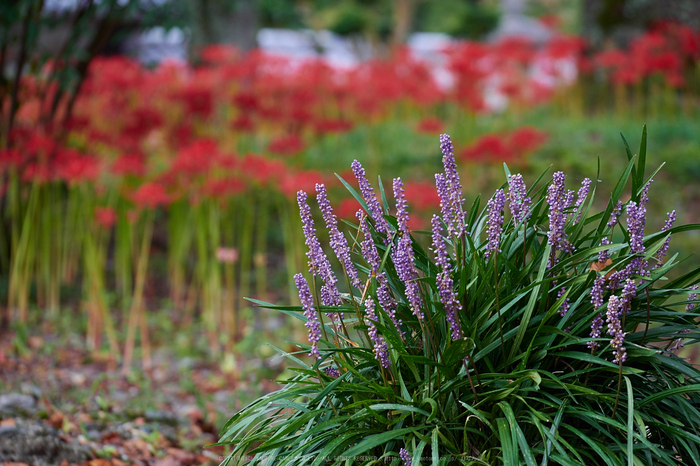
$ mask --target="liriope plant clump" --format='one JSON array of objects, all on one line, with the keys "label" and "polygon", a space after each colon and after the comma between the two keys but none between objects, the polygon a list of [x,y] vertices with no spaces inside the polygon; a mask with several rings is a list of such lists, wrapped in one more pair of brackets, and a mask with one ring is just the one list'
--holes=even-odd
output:
[{"label": "liriope plant clump", "polygon": [[[646,217],[646,205],[653,192],[653,176],[645,179],[646,131],[638,155],[633,155],[625,142],[629,162],[602,212],[592,213],[596,184],[588,178],[571,190],[563,172],[556,172],[546,183],[544,175],[528,188],[522,176],[506,171],[507,182],[481,208],[479,199],[466,206],[449,136],[440,137],[445,172],[434,175],[441,209],[432,219],[432,232],[411,232],[402,181],[394,178],[391,192],[369,182],[359,161],[351,165],[360,191],[344,183],[361,207],[346,236],[340,230],[323,185],[316,185],[316,200],[331,243],[326,249],[318,239],[308,193],[299,191],[298,200],[308,252],[308,270],[295,276],[301,307],[262,304],[305,321],[309,338],[297,355],[281,352],[292,361],[294,375],[283,381],[285,387],[260,398],[233,416],[223,429],[220,442],[233,449],[223,464],[296,465],[352,464],[431,465],[539,465],[698,464],[700,460],[700,370],[675,354],[681,346],[700,341],[696,292],[700,267],[675,278],[668,277],[679,258],[666,256],[672,235],[700,225],[673,226],[675,211],[651,233],[655,221]],[[430,235],[428,251],[416,239],[418,234]],[[330,263],[331,249],[339,261]],[[622,196],[630,184],[632,195]]]}]

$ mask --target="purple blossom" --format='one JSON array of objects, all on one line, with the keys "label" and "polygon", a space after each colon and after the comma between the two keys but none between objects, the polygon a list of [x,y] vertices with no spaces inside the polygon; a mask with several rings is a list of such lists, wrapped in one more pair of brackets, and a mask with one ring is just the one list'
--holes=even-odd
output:
[{"label": "purple blossom", "polygon": [[514,175],[509,175],[508,178],[509,191],[507,197],[512,215],[516,225],[527,221],[531,215],[530,208],[531,202],[531,198],[527,196],[527,189],[521,174],[516,174]]},{"label": "purple blossom", "polygon": [[[627,206],[628,228],[630,249],[632,254],[645,254],[645,249],[643,242],[646,219],[646,209],[643,203],[637,204],[633,201],[630,201]],[[629,273],[637,273],[645,276],[647,268],[647,261],[640,257],[633,258],[629,266]]]},{"label": "purple blossom", "polygon": [[[665,241],[661,248],[657,252],[655,256],[657,263],[654,268],[658,268],[662,266],[670,245],[670,241],[671,237],[669,236]],[[667,213],[667,219],[662,228],[661,231],[667,231],[671,229],[675,221],[676,217],[676,210]]]},{"label": "purple blossom", "polygon": [[366,315],[368,319],[369,335],[374,345],[375,360],[376,358],[384,368],[388,368],[391,364],[389,357],[388,348],[384,338],[379,334],[375,324],[378,320],[375,311],[375,305],[372,298],[367,298],[364,303],[366,310]]},{"label": "purple blossom", "polygon": [[[566,298],[560,307],[559,312],[560,316],[564,317],[570,308],[569,298]],[[558,293],[557,298],[558,299],[562,297],[565,294],[566,290],[565,288],[561,288]]]},{"label": "purple blossom", "polygon": [[[576,202],[574,206],[576,211],[578,210],[587,196],[589,192],[591,181],[589,178],[585,178],[582,182],[582,184],[577,193],[577,197]],[[583,212],[579,211],[575,221],[577,224],[580,220],[581,216]]]},{"label": "purple blossom", "polygon": [[611,213],[610,218],[607,224],[607,226],[612,227],[617,223],[620,215],[621,215],[623,203],[619,199],[615,207]]},{"label": "purple blossom", "polygon": [[381,264],[381,260],[371,235],[366,219],[365,213],[361,210],[360,210],[355,214],[359,221],[359,227],[363,235],[363,239],[360,244],[361,251],[371,270],[370,275],[377,273]]},{"label": "purple blossom", "polygon": [[[686,312],[690,312],[691,311],[696,307],[696,303],[688,303],[685,308]],[[692,301],[697,300],[697,293],[693,292],[688,294],[688,301]],[[698,285],[694,285],[689,288],[692,290],[698,290]]]},{"label": "purple blossom", "polygon": [[506,197],[502,189],[498,189],[492,198],[487,202],[487,213],[488,217],[487,226],[487,243],[484,255],[487,259],[495,252],[500,252],[499,248],[501,239],[503,220],[503,211],[506,201]]},{"label": "purple blossom", "polygon": [[631,305],[631,301],[635,296],[637,290],[635,280],[627,279],[622,291],[621,295],[620,304],[620,312],[626,314],[629,312]]},{"label": "purple blossom", "polygon": [[412,457],[410,453],[404,448],[400,448],[399,455],[402,462],[403,460],[403,465],[406,466],[411,466],[412,464]]},{"label": "purple blossom", "polygon": [[548,264],[550,268],[558,262],[555,260],[557,253],[561,250],[568,251],[572,251],[573,247],[569,243],[565,232],[565,228],[567,217],[565,210],[570,207],[573,200],[573,192],[565,190],[565,174],[560,171],[553,174],[553,181],[548,188],[546,199],[549,205],[549,224],[548,239],[551,246],[551,253]]},{"label": "purple blossom", "polygon": [[330,366],[328,366],[323,369],[324,373],[330,377],[334,378],[338,378],[341,374],[337,368]]},{"label": "purple blossom", "polygon": [[440,195],[441,199],[441,207],[443,203],[449,204],[449,217],[445,217],[445,209],[443,209],[443,218],[448,227],[448,233],[460,237],[466,227],[465,222],[466,214],[463,209],[464,199],[463,200],[461,181],[457,170],[452,143],[448,134],[442,134],[440,137],[440,145],[443,156],[442,160],[445,172],[444,176],[446,183],[446,191],[447,197]]},{"label": "purple blossom", "polygon": [[413,250],[408,221],[407,203],[405,199],[403,185],[400,178],[393,179],[393,188],[397,211],[396,216],[398,221],[399,237],[397,241],[397,245],[392,249],[392,259],[398,275],[405,285],[407,299],[412,312],[419,320],[423,320],[422,301],[417,281],[418,275],[417,271],[415,267]]},{"label": "purple blossom", "polygon": [[340,294],[337,288],[337,279],[333,273],[329,262],[316,236],[316,232],[310,208],[307,203],[307,194],[303,191],[298,191],[297,198],[302,222],[303,230],[306,239],[305,243],[309,249],[307,256],[309,260],[309,272],[315,276],[319,276],[325,283],[322,287],[321,293],[323,305],[338,305],[341,303]]},{"label": "purple blossom", "polygon": [[379,304],[391,319],[399,334],[403,337],[405,333],[401,330],[402,320],[397,318],[397,311],[398,307],[396,302],[391,293],[385,271],[376,276],[378,285],[377,292],[377,297]]},{"label": "purple blossom", "polygon": [[640,196],[640,203],[641,205],[645,205],[649,202],[648,193],[651,185],[654,181],[655,180],[651,179],[649,181],[644,187]]},{"label": "purple blossom", "polygon": [[444,174],[435,174],[436,186],[437,191],[440,198],[440,204],[442,217],[447,226],[448,234],[456,234],[459,227],[460,223],[455,221],[455,218],[459,215],[454,212],[452,203],[450,201],[450,194],[446,179]]},{"label": "purple blossom", "polygon": [[[609,249],[601,250],[598,254],[598,262],[604,264],[610,257],[609,253]],[[601,239],[601,246],[607,245],[611,245],[611,240],[609,238],[605,237]]]},{"label": "purple blossom", "polygon": [[316,184],[317,200],[329,233],[331,247],[335,251],[336,255],[343,266],[353,286],[358,289],[361,289],[362,285],[359,278],[357,270],[351,259],[349,246],[346,238],[338,229],[337,221],[327,196],[326,187],[322,184]]},{"label": "purple blossom", "polygon": [[622,328],[620,319],[622,310],[621,305],[621,300],[617,296],[613,295],[609,297],[608,308],[606,315],[606,321],[608,325],[608,330],[607,332],[612,338],[610,343],[614,351],[615,357],[612,363],[623,363],[626,359],[626,350],[623,345],[624,344],[625,334]]},{"label": "purple blossom", "polygon": [[595,309],[602,307],[604,303],[603,295],[604,291],[605,275],[601,275],[595,278],[594,284],[591,290],[591,302]]},{"label": "purple blossom", "polygon": [[351,165],[352,170],[358,181],[361,194],[368,208],[370,214],[375,222],[375,227],[377,231],[386,235],[385,244],[387,244],[390,231],[388,223],[383,216],[383,210],[377,198],[371,185],[366,177],[365,171],[361,164],[356,160],[354,160]]},{"label": "purple blossom", "polygon": [[[591,329],[590,336],[592,338],[601,338],[601,332],[603,324],[602,314],[598,314],[594,319],[591,325]],[[589,341],[587,344],[588,348],[594,351],[601,345],[596,341]]]},{"label": "purple blossom", "polygon": [[455,340],[462,338],[462,332],[458,320],[458,312],[462,310],[462,306],[458,299],[454,290],[453,281],[450,275],[450,265],[445,242],[441,234],[440,218],[436,215],[432,216],[432,243],[434,251],[436,255],[436,264],[440,267],[440,271],[437,276],[436,280],[438,289],[438,296],[446,311],[446,320],[450,325],[452,339]]},{"label": "purple blossom", "polygon": [[296,285],[299,291],[299,295],[300,301],[304,310],[304,316],[306,317],[307,321],[305,325],[309,331],[309,335],[308,339],[312,346],[309,355],[320,359],[321,357],[316,343],[321,339],[321,327],[318,318],[318,314],[314,307],[312,295],[310,289],[306,280],[301,273],[297,273],[294,277]]}]

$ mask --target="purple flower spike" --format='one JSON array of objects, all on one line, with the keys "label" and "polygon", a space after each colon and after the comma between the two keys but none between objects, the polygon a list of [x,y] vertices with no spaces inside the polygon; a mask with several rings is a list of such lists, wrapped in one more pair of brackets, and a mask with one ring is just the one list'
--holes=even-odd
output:
[{"label": "purple flower spike", "polygon": [[397,211],[396,215],[398,222],[399,236],[397,244],[392,251],[392,259],[399,277],[404,282],[406,289],[406,296],[412,312],[419,320],[423,320],[422,302],[417,281],[418,275],[417,271],[415,267],[413,250],[408,221],[407,203],[405,199],[403,185],[400,178],[393,179],[393,188]]},{"label": "purple flower spike", "polygon": [[548,239],[551,246],[551,253],[548,264],[550,268],[557,263],[556,257],[557,253],[562,250],[571,252],[573,248],[568,241],[565,231],[567,216],[565,210],[570,207],[573,197],[573,193],[565,191],[565,177],[564,173],[560,171],[553,174],[553,181],[548,188],[546,199],[549,205],[549,224]]},{"label": "purple flower spike", "polygon": [[620,312],[626,314],[629,312],[631,305],[631,301],[636,295],[637,290],[635,280],[627,279],[622,291],[620,303]]},{"label": "purple flower spike", "polygon": [[351,165],[352,170],[358,181],[361,194],[367,205],[370,214],[375,222],[375,227],[379,233],[383,233],[387,235],[387,239],[385,239],[385,243],[388,243],[388,238],[390,233],[390,229],[387,221],[383,216],[383,210],[377,198],[371,185],[366,177],[365,171],[361,164],[356,160],[354,160]]},{"label": "purple flower spike", "polygon": [[[685,308],[686,312],[689,312],[696,308],[696,304],[692,303],[688,303]],[[697,293],[689,293],[688,297],[688,301],[692,301],[697,300]],[[699,286],[695,285],[690,287],[691,290],[698,290],[698,287]]]},{"label": "purple flower spike", "polygon": [[[559,312],[560,316],[564,317],[570,308],[569,298],[566,298],[562,304],[559,310]],[[558,293],[557,299],[561,298],[567,290],[565,288],[561,288]]]},{"label": "purple flower spike", "polygon": [[401,461],[402,461],[404,466],[411,466],[412,464],[412,458],[411,454],[404,448],[400,448],[399,454]]},{"label": "purple flower spike", "polygon": [[[602,314],[598,314],[594,319],[591,325],[591,329],[590,336],[592,338],[601,338],[601,332],[603,324]],[[601,345],[596,341],[591,341],[587,343],[588,348],[594,351]]]},{"label": "purple flower spike", "polygon": [[[589,192],[591,181],[589,178],[585,178],[582,182],[581,188],[578,190],[576,202],[574,206],[577,211],[583,203]],[[581,216],[583,212],[579,211],[575,221],[577,224],[580,220]]]},{"label": "purple flower spike", "polygon": [[316,236],[316,232],[310,208],[307,203],[307,194],[303,191],[297,192],[297,199],[300,210],[303,230],[306,239],[305,243],[309,249],[307,256],[309,260],[309,272],[315,276],[319,276],[325,283],[321,291],[322,300],[324,305],[338,305],[341,303],[340,294],[337,288],[337,280],[332,271],[331,266]]},{"label": "purple flower spike", "polygon": [[445,210],[443,210],[443,217],[445,222],[448,226],[448,232],[457,236],[461,236],[464,231],[465,227],[466,214],[463,209],[464,202],[460,178],[457,170],[453,146],[449,135],[443,133],[440,137],[440,145],[443,156],[444,176],[446,184],[446,198],[440,193],[441,201],[441,207],[443,203],[449,204],[450,217],[444,217]]},{"label": "purple flower spike", "polygon": [[615,207],[611,213],[610,218],[607,224],[607,226],[612,227],[618,222],[618,219],[621,214],[622,210],[622,205],[623,205],[622,201],[618,201]]},{"label": "purple flower spike", "polygon": [[339,260],[345,269],[348,276],[353,286],[359,290],[362,286],[356,268],[350,257],[350,249],[346,238],[338,229],[337,221],[327,196],[326,187],[322,184],[316,184],[317,200],[329,233],[331,246]]},{"label": "purple flower spike", "polygon": [[376,274],[381,264],[381,260],[373,240],[372,241],[371,233],[367,224],[365,213],[361,209],[355,214],[359,221],[359,226],[360,230],[363,234],[363,239],[360,244],[362,254],[371,270],[370,275]]},{"label": "purple flower spike", "polygon": [[[643,242],[646,219],[646,209],[643,203],[637,204],[631,200],[627,206],[628,228],[630,249],[633,254],[645,254],[645,249]],[[647,268],[648,262],[639,257],[633,259],[628,267],[630,274],[635,272],[641,275],[645,275]]]},{"label": "purple flower spike", "polygon": [[377,297],[379,304],[388,315],[399,333],[403,338],[404,333],[401,329],[402,321],[398,319],[396,314],[398,309],[397,304],[391,293],[385,271],[377,275],[377,281],[378,285],[377,292]]},{"label": "purple flower spike", "polygon": [[[600,251],[598,254],[598,262],[601,263],[605,263],[610,258],[609,251],[607,248],[606,250]],[[611,243],[610,239],[606,237],[604,237],[601,241],[601,246],[608,245],[612,244]]]},{"label": "purple flower spike", "polygon": [[[657,263],[654,268],[658,268],[662,266],[670,245],[670,241],[671,237],[669,236],[665,241],[663,245],[657,252],[655,256]],[[667,231],[672,228],[676,218],[676,211],[674,210],[667,214],[667,219],[661,231]]]},{"label": "purple flower spike", "polygon": [[318,318],[318,314],[314,307],[312,295],[307,282],[301,273],[297,273],[294,277],[296,285],[299,291],[299,295],[302,306],[304,310],[304,315],[307,319],[306,326],[309,332],[309,336],[308,339],[312,346],[309,355],[318,359],[321,359],[317,344],[321,337],[321,327]]},{"label": "purple flower spike", "polygon": [[608,324],[608,333],[612,338],[610,343],[614,351],[615,357],[612,363],[623,363],[626,359],[626,350],[623,345],[624,344],[625,334],[621,326],[620,318],[621,316],[621,299],[612,294],[608,302],[608,308],[606,316],[606,321]]},{"label": "purple flower spike", "polygon": [[341,375],[338,369],[334,367],[330,366],[323,368],[323,372],[330,377],[334,378],[338,378]]},{"label": "purple flower spike", "polygon": [[435,214],[432,219],[432,243],[434,251],[436,255],[436,264],[441,268],[436,278],[439,298],[446,311],[446,319],[450,326],[452,340],[459,340],[462,336],[462,332],[458,320],[458,313],[462,310],[462,306],[458,299],[454,290],[453,281],[450,275],[450,265],[445,242],[441,234],[440,218]]},{"label": "purple flower spike", "polygon": [[495,252],[500,252],[499,248],[501,237],[503,221],[503,210],[505,205],[506,199],[505,195],[502,189],[498,189],[492,198],[488,201],[487,206],[488,219],[487,226],[487,241],[486,250],[484,254],[487,259]]},{"label": "purple flower spike", "polygon": [[604,302],[603,295],[604,291],[605,275],[602,275],[595,278],[594,284],[591,290],[591,302],[596,310],[602,306],[603,306]]},{"label": "purple flower spike", "polygon": [[378,320],[375,310],[375,306],[374,302],[371,298],[367,298],[364,303],[366,310],[367,321],[369,329],[369,335],[374,345],[375,360],[376,358],[384,368],[390,367],[391,363],[389,356],[387,345],[383,337],[379,334],[375,324]]},{"label": "purple flower spike", "polygon": [[508,178],[509,189],[508,196],[509,206],[514,220],[517,224],[526,222],[532,214],[529,209],[531,204],[531,198],[527,196],[527,189],[521,174],[517,174],[515,175],[509,175]]}]

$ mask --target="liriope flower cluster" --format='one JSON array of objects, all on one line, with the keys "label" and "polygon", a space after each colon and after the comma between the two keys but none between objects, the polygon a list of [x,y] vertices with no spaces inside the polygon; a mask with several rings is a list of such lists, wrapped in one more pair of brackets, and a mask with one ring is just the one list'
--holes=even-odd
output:
[{"label": "liriope flower cluster", "polygon": [[[317,237],[306,192],[300,191],[297,196],[309,262],[308,272],[314,277],[311,287],[301,273],[294,276],[309,333],[310,356],[321,358],[319,347],[323,325],[321,306],[337,306],[354,307],[359,314],[358,322],[364,325],[367,341],[371,342],[376,360],[386,370],[392,370],[391,349],[379,328],[394,328],[398,336],[405,338],[431,320],[425,317],[433,309],[441,309],[452,340],[463,339],[464,297],[459,295],[455,275],[460,264],[456,244],[464,245],[470,234],[461,186],[450,137],[443,134],[440,139],[444,172],[435,174],[436,190],[440,198],[440,215],[433,215],[431,243],[435,275],[427,278],[416,265],[415,246],[409,225],[409,208],[401,178],[395,178],[392,183],[395,222],[387,221],[388,213],[379,201],[362,165],[356,159],[351,165],[365,206],[355,214],[358,222],[353,249],[339,227],[324,185],[316,185],[318,207],[328,232],[331,248],[337,257],[350,289],[346,298],[339,291],[339,282]],[[587,346],[595,354],[604,344],[610,351],[613,362],[621,364],[627,359],[625,319],[650,272],[645,246],[646,207],[651,180],[644,186],[638,201],[615,202],[601,234],[590,247],[605,247],[595,253],[585,289],[579,283],[568,280],[577,268],[562,272],[557,264],[576,251],[569,237],[572,226],[581,222],[592,182],[585,177],[577,191],[566,188],[564,172],[555,172],[546,190],[547,225],[531,224],[533,202],[521,174],[508,175],[507,190],[499,188],[487,202],[482,238],[471,238],[469,243],[485,261],[493,258],[493,268],[499,267],[503,235],[512,232],[540,237],[551,246],[546,269],[553,294],[547,303],[559,302],[558,314],[565,320],[580,306],[587,305],[594,309]],[[670,235],[654,255],[655,269],[660,267],[669,248]],[[420,326],[407,326],[399,316],[401,308],[408,309]],[[400,284],[391,283],[382,262],[387,255]],[[624,231],[626,243],[614,244],[613,233],[618,223]],[[677,213],[671,211],[661,231],[671,231]],[[519,260],[526,262],[528,241],[524,236],[524,254],[517,255]],[[359,255],[366,266],[358,268],[351,254]],[[681,336],[670,347],[675,350],[683,344]],[[429,293],[424,283],[434,283],[434,294]],[[336,376],[337,369],[326,368],[326,374]],[[361,279],[359,270],[366,271],[366,279]],[[591,295],[589,299],[581,299],[582,293]],[[337,313],[330,313],[329,318],[336,319]],[[432,306],[436,299],[441,307]],[[507,219],[506,205],[511,213]]]}]

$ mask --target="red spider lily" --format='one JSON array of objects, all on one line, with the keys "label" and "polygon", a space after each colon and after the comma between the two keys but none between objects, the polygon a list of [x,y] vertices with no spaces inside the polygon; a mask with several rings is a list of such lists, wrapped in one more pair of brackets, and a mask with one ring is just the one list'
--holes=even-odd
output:
[{"label": "red spider lily", "polygon": [[242,180],[234,176],[230,176],[222,179],[209,180],[201,187],[202,195],[211,199],[217,199],[224,202],[233,196],[242,193],[246,190],[247,186]]},{"label": "red spider lily", "polygon": [[271,142],[268,145],[268,151],[273,154],[287,156],[300,154],[306,147],[305,143],[297,134],[290,134],[273,138]]},{"label": "red spider lily", "polygon": [[272,160],[263,156],[254,154],[247,154],[241,162],[240,171],[242,177],[260,185],[264,185],[271,182],[277,183],[288,170],[288,167],[280,161],[276,160]]},{"label": "red spider lily", "polygon": [[339,119],[318,119],[313,122],[313,126],[316,133],[320,135],[331,133],[342,133],[350,131],[353,127],[353,123],[347,120]]},{"label": "red spider lily", "polygon": [[423,212],[431,212],[440,207],[440,198],[436,190],[435,183],[431,182],[414,180],[408,180],[405,184],[405,196],[407,201],[414,211]]},{"label": "red spider lily", "polygon": [[495,163],[508,162],[512,160],[514,155],[509,144],[502,136],[495,134],[486,134],[477,139],[473,144],[461,151],[460,156],[465,161],[477,163]]},{"label": "red spider lily", "polygon": [[249,115],[243,114],[236,118],[231,124],[231,129],[238,131],[247,132],[253,132],[256,128],[255,122]]},{"label": "red spider lily", "polygon": [[147,182],[143,184],[133,193],[132,198],[133,202],[140,208],[155,209],[159,206],[164,205],[168,205],[172,199],[161,184],[154,182]]},{"label": "red spider lily", "polygon": [[96,207],[94,212],[95,220],[99,225],[106,229],[111,229],[114,225],[116,223],[117,217],[115,210],[109,207]]},{"label": "red spider lily", "polygon": [[139,153],[125,153],[117,158],[112,165],[111,169],[112,173],[120,175],[132,175],[140,177],[145,176],[146,170],[145,157]]},{"label": "red spider lily", "polygon": [[219,65],[237,60],[240,55],[240,51],[235,46],[222,44],[215,44],[207,46],[200,51],[202,61],[210,65]]},{"label": "red spider lily", "polygon": [[286,171],[280,182],[278,188],[280,192],[290,199],[295,197],[297,192],[300,190],[304,190],[308,193],[314,191],[317,183],[323,182],[324,178],[326,178],[322,173],[316,170],[305,170],[307,171],[293,172]]},{"label": "red spider lily", "polygon": [[546,133],[530,126],[525,126],[517,129],[511,133],[508,139],[508,145],[512,153],[523,155],[537,150],[547,141],[548,137]]},{"label": "red spider lily", "polygon": [[100,171],[99,161],[96,157],[82,154],[74,149],[69,148],[59,149],[53,164],[56,168],[56,173],[59,178],[71,183],[80,183],[86,181],[95,181],[99,175]]},{"label": "red spider lily", "polygon": [[177,156],[172,164],[171,169],[173,173],[189,176],[198,175],[208,172],[211,168],[217,157],[218,149],[216,141],[209,139],[200,139],[180,149]]},{"label": "red spider lily", "polygon": [[438,118],[433,116],[429,116],[424,118],[419,121],[416,128],[419,133],[426,134],[438,134],[443,133],[445,128],[445,124]]},{"label": "red spider lily", "polygon": [[22,154],[19,150],[10,148],[0,149],[0,174],[7,170],[11,168],[17,168],[21,166],[24,160],[24,158]]}]

